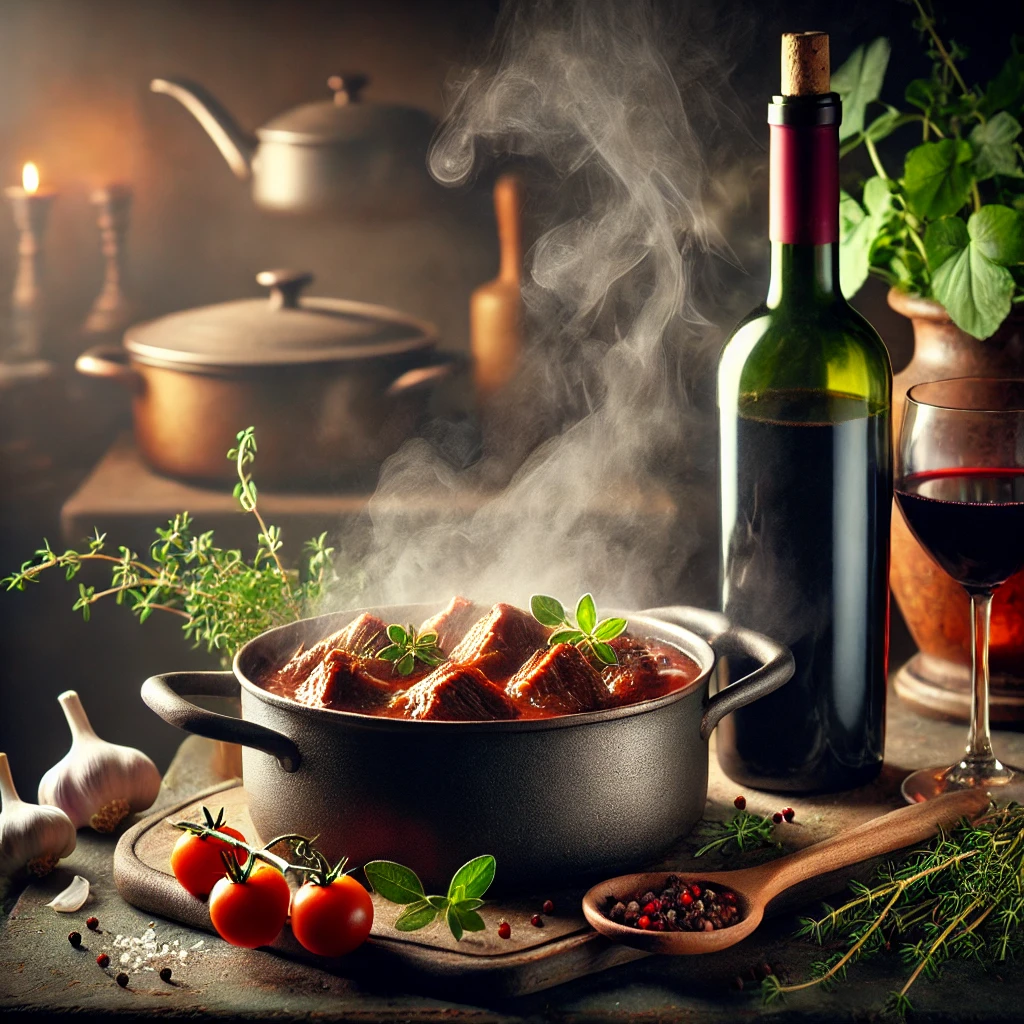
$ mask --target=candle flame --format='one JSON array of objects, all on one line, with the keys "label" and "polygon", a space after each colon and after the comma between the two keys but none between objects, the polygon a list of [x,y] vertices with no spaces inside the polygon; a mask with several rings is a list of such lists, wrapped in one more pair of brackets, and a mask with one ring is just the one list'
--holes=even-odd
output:
[{"label": "candle flame", "polygon": [[32,194],[36,193],[39,187],[39,172],[35,163],[30,161],[24,164],[22,175],[22,181],[25,192]]}]

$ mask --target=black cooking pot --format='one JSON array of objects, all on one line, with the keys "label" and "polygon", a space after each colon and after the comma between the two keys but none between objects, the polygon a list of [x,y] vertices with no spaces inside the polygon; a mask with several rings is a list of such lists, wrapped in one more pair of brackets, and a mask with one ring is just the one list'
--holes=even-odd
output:
[{"label": "black cooking pot", "polygon": [[[360,611],[327,615],[272,629],[246,644],[235,657],[233,672],[182,672],[153,676],[142,685],[142,700],[166,721],[195,734],[243,745],[243,778],[253,822],[262,840],[287,832],[320,837],[319,846],[332,860],[345,854],[356,864],[380,857],[411,866],[435,892],[464,861],[486,852],[496,856],[497,887],[507,892],[555,881],[581,882],[641,867],[658,858],[701,817],[706,801],[709,735],[723,716],[783,686],[794,671],[790,651],[760,634],[730,626],[721,614],[685,607],[666,607],[628,615],[631,632],[669,641],[696,661],[702,672],[690,685],[663,697],[616,709],[535,720],[471,722],[422,721],[386,718],[309,707],[266,691],[256,683],[303,644],[311,645],[350,622]],[[709,683],[718,655],[740,654],[761,664],[753,673],[709,696]],[[197,707],[183,696],[234,696],[241,688],[241,718],[228,717]],[[431,606],[392,606],[368,610],[388,622],[416,621],[437,610]]]}]

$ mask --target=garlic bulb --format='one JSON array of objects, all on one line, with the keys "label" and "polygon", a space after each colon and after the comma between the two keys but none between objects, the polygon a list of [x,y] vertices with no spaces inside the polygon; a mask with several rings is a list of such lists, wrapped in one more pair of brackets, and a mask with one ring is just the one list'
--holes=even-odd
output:
[{"label": "garlic bulb", "polygon": [[41,804],[52,804],[64,810],[77,828],[89,825],[99,832],[111,832],[128,813],[140,811],[150,807],[157,797],[161,781],[160,773],[150,758],[134,748],[110,743],[99,738],[92,728],[77,693],[69,690],[58,697],[72,733],[72,746],[63,759],[45,773],[39,785],[38,797]]},{"label": "garlic bulb", "polygon": [[27,803],[21,800],[15,788],[6,753],[0,753],[0,876],[11,875],[23,868],[38,876],[46,875],[61,858],[68,856],[76,847],[76,830],[68,816],[58,808]]}]

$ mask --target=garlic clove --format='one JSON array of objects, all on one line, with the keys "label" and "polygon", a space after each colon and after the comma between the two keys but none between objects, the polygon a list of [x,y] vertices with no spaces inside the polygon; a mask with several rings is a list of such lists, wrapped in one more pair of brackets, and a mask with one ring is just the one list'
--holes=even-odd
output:
[{"label": "garlic clove", "polygon": [[72,881],[65,889],[46,905],[53,908],[58,913],[70,913],[79,910],[87,900],[90,890],[90,882],[82,876],[76,874]]},{"label": "garlic clove", "polygon": [[137,749],[107,742],[96,736],[76,691],[66,691],[58,697],[72,734],[72,745],[64,758],[45,773],[39,785],[38,796],[41,804],[51,804],[65,811],[77,829],[87,825],[101,832],[112,832],[127,814],[147,809],[156,800],[162,778],[153,761]]},{"label": "garlic clove", "polygon": [[40,877],[50,872],[59,860],[67,856],[75,849],[77,838],[74,825],[63,811],[56,807],[36,805],[22,801],[17,793],[6,753],[0,753],[0,876],[7,876],[24,869]]}]

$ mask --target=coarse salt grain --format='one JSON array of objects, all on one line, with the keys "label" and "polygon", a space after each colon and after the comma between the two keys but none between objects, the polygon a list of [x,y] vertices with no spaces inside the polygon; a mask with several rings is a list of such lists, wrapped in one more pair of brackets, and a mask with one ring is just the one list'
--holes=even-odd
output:
[{"label": "coarse salt grain", "polygon": [[126,952],[121,955],[120,960],[121,965],[125,965],[129,963],[131,959],[131,955]]},{"label": "coarse salt grain", "polygon": [[183,960],[187,958],[188,954],[188,950],[182,950],[178,953],[179,958]]},{"label": "coarse salt grain", "polygon": [[190,949],[198,949],[204,946],[205,939],[200,939],[191,946]]}]

